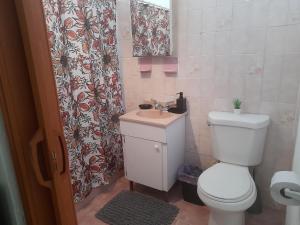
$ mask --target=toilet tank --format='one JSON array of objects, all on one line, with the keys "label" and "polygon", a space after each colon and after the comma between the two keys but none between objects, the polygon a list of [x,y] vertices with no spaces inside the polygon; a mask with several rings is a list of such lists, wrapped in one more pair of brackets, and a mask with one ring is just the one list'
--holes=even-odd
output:
[{"label": "toilet tank", "polygon": [[222,162],[230,163],[245,166],[254,166],[260,164],[262,160],[267,130],[270,120],[268,115],[256,114],[236,114],[229,112],[210,112],[208,116],[208,123],[211,132],[213,145],[213,153],[214,157]]}]

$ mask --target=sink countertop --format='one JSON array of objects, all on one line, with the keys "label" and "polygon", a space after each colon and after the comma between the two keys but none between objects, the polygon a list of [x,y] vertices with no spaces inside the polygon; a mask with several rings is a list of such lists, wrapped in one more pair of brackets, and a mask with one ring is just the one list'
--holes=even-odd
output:
[{"label": "sink countertop", "polygon": [[138,123],[155,126],[160,127],[166,127],[168,126],[175,121],[180,118],[187,115],[187,112],[180,114],[169,113],[173,115],[171,117],[163,118],[150,118],[138,116],[137,113],[142,110],[136,109],[138,110],[131,111],[119,117],[120,121],[125,121]]}]

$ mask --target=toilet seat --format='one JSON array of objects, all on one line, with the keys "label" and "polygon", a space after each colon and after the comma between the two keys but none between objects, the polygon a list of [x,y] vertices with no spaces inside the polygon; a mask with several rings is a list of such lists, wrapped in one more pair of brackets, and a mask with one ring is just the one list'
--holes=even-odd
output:
[{"label": "toilet seat", "polygon": [[219,163],[205,170],[201,175],[198,180],[198,194],[200,191],[202,195],[204,195],[211,200],[216,201],[220,203],[236,203],[241,202],[248,199],[256,190],[254,182],[249,172],[247,167],[240,166],[226,163]]}]

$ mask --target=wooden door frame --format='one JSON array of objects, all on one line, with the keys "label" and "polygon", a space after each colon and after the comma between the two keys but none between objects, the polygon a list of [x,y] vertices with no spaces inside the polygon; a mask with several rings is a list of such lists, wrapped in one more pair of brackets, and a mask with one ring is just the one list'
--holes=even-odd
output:
[{"label": "wooden door frame", "polygon": [[[21,36],[15,6],[13,1],[1,1],[0,29],[2,33],[0,35],[0,106],[10,147],[11,156],[17,180],[26,221],[28,225],[41,225],[44,219],[49,220],[43,224],[55,223],[55,215],[50,192],[44,188],[39,187],[33,175],[33,169],[30,162],[30,149],[29,142],[32,136],[39,125],[35,108],[31,85]],[[9,21],[4,19],[9,17]]]},{"label": "wooden door frame", "polygon": [[51,176],[51,182],[46,183],[40,180],[40,184],[51,189],[52,199],[54,203],[55,207],[57,223],[61,225],[76,225],[77,221],[73,199],[67,147],[66,147],[59,107],[55,78],[53,69],[46,23],[43,9],[42,0],[14,0],[16,7],[26,56],[33,93],[39,124],[39,129],[35,136],[41,136],[45,143],[46,147],[46,159],[48,163]]},{"label": "wooden door frame", "polygon": [[[4,54],[0,54],[0,105],[3,112],[6,128],[10,143],[13,163],[15,168],[20,190],[26,218],[28,225],[77,225],[75,209],[73,202],[68,162],[68,155],[64,140],[57,98],[55,80],[53,72],[46,27],[42,5],[42,0],[13,0],[8,4],[13,15],[7,13],[6,17],[9,18],[9,24],[13,27],[18,27],[12,33],[16,34],[16,42],[11,45],[17,44],[19,49],[14,49],[14,53],[18,52],[21,54],[14,54],[15,58],[23,63],[22,68],[24,72],[19,70],[15,72],[11,69],[6,69],[15,66],[10,62],[14,60],[11,56],[8,62],[5,54],[9,55],[9,47],[15,48],[14,46],[4,47]],[[48,187],[43,189],[41,179],[32,179],[33,173],[37,171],[31,164],[37,164],[33,162],[29,162],[32,146],[29,142],[35,139],[39,140],[42,137],[44,148],[43,153],[46,174],[50,179],[46,182]],[[44,214],[40,215],[40,209],[43,209]],[[37,180],[40,185],[40,191],[37,185]],[[35,196],[35,191],[42,192],[37,194]],[[1,23],[5,27],[5,21]],[[42,196],[41,200],[36,198]],[[32,187],[37,188],[32,191]],[[14,38],[13,34],[10,38]]]}]

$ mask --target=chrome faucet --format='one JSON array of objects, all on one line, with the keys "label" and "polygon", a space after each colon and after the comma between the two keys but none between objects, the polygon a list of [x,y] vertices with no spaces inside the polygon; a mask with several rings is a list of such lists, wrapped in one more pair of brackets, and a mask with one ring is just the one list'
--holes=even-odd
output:
[{"label": "chrome faucet", "polygon": [[162,112],[168,110],[168,105],[164,106],[162,104],[158,103],[157,103],[153,105],[155,106],[154,107],[155,109],[160,111],[161,114]]}]

